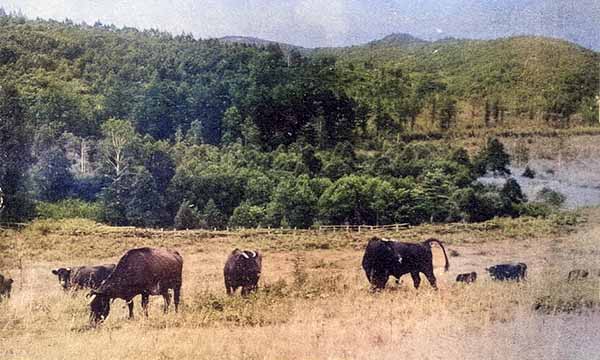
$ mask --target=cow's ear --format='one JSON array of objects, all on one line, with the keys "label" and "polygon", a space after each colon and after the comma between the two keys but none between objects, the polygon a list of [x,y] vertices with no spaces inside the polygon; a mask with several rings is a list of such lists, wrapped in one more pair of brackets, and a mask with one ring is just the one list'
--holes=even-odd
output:
[{"label": "cow's ear", "polygon": [[52,272],[52,274],[57,275],[58,275],[58,271],[55,269],[53,269]]}]

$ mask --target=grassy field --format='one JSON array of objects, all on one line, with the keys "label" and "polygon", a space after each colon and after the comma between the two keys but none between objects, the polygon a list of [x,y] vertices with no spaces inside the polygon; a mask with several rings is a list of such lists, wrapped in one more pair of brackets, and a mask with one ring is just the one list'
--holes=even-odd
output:
[{"label": "grassy field", "polygon": [[[58,222],[38,221],[21,232],[6,231],[0,234],[0,269],[16,280],[11,300],[0,303],[0,359],[7,359],[205,359],[398,359],[538,359],[588,359],[598,348],[585,334],[597,335],[600,316],[592,311],[600,302],[599,280],[565,283],[566,273],[573,268],[600,268],[600,209],[587,209],[579,215],[580,222],[573,216],[559,216],[544,220],[530,219],[504,219],[474,224],[425,225],[394,233],[380,234],[408,241],[420,241],[432,236],[442,239],[451,253],[449,272],[444,273],[442,252],[434,247],[434,260],[440,291],[433,291],[425,281],[418,292],[407,275],[398,286],[391,280],[383,293],[371,293],[360,264],[363,249],[372,232],[352,233],[301,232],[283,235],[259,231],[240,233],[189,231],[174,232],[128,228],[113,228],[78,220]],[[142,245],[172,247],[184,255],[183,307],[179,313],[161,314],[161,297],[151,297],[149,318],[143,317],[136,298],[136,319],[127,320],[124,301],[116,300],[107,321],[98,328],[89,328],[86,293],[64,294],[50,271],[53,267],[116,261],[125,250]],[[258,249],[264,253],[263,272],[260,291],[246,299],[226,296],[222,278],[222,269],[226,256],[235,247]],[[486,266],[509,260],[525,261],[529,267],[529,281],[522,283],[494,283],[483,273]],[[481,280],[469,287],[453,283],[456,273],[478,271]]]}]

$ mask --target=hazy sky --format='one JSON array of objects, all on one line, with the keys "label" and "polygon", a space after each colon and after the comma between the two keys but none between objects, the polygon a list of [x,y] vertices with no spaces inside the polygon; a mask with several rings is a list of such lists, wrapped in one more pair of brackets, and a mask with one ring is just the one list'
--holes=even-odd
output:
[{"label": "hazy sky", "polygon": [[0,0],[0,5],[8,10],[20,10],[30,18],[40,17],[61,20],[68,18],[76,22],[84,21],[91,24],[98,20],[103,23],[142,28],[156,28],[177,34],[183,32],[190,33],[202,38],[236,35],[252,36],[309,47],[360,44],[382,37],[393,32],[406,32],[425,39],[436,39],[450,36],[465,38],[491,38],[519,34],[533,34],[564,38],[590,48],[600,50],[600,0],[378,0],[374,1],[358,0],[255,0],[56,0]]}]

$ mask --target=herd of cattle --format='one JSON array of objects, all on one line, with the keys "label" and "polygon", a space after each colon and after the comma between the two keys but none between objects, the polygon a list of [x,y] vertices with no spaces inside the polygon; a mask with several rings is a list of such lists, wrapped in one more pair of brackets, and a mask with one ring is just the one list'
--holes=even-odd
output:
[{"label": "herd of cattle", "polygon": [[[141,306],[146,315],[150,295],[162,295],[164,302],[163,311],[167,312],[171,300],[170,289],[173,293],[175,311],[177,311],[180,300],[182,281],[183,258],[177,251],[145,247],[129,250],[121,258],[117,264],[60,268],[52,270],[64,290],[90,289],[90,319],[93,324],[97,324],[108,317],[112,300],[119,298],[125,300],[128,306],[129,318],[133,317],[133,297],[141,295]],[[373,237],[368,242],[362,260],[362,266],[368,280],[374,290],[383,289],[391,275],[399,281],[401,275],[410,274],[416,289],[420,284],[420,273],[424,274],[433,288],[437,289],[433,267],[431,247],[433,243],[438,244],[443,252],[445,260],[445,272],[450,268],[443,242],[432,238],[420,243],[406,243],[383,238]],[[245,295],[257,289],[262,267],[262,255],[257,251],[244,251],[236,249],[229,254],[224,267],[224,281],[227,294],[232,296],[241,286],[241,294]],[[518,281],[525,280],[527,275],[527,265],[523,263],[508,263],[492,266],[485,269],[493,280],[503,281],[510,280]],[[585,279],[592,274],[600,277],[600,272],[577,269],[569,272],[568,281]],[[0,275],[0,297],[10,297],[13,280]],[[476,282],[477,272],[458,274],[456,281],[466,283]]]}]

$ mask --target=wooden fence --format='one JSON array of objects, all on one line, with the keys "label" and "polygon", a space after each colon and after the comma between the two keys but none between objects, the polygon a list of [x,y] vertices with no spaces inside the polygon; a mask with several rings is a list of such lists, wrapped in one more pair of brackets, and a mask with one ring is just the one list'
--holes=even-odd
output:
[{"label": "wooden fence", "polygon": [[406,229],[410,227],[410,224],[406,223],[399,223],[401,224],[378,225],[320,225],[318,228],[319,231],[348,231],[346,232],[354,231],[358,232],[365,231],[384,230],[382,231],[398,231],[402,229]]}]

